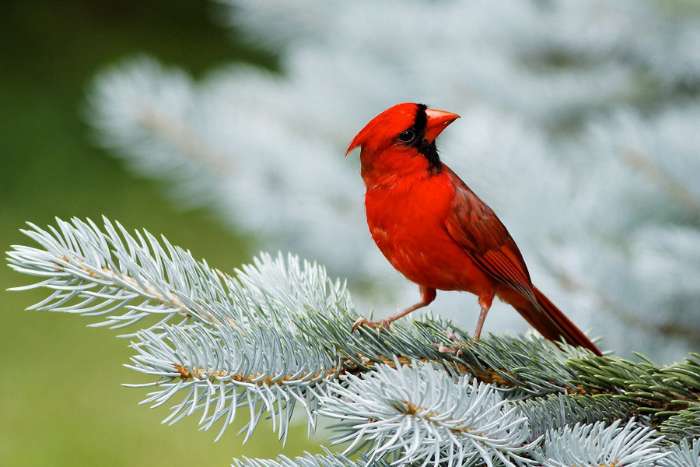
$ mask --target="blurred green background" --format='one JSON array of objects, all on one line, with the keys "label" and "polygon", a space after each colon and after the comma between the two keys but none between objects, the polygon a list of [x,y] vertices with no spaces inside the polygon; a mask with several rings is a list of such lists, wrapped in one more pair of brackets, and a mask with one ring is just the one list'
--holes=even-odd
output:
[{"label": "blurred green background", "polygon": [[[17,230],[27,220],[43,225],[52,222],[53,216],[109,216],[133,228],[142,226],[155,233],[166,233],[172,242],[190,248],[197,257],[205,257],[215,266],[226,269],[246,261],[254,251],[253,239],[233,235],[212,216],[202,210],[183,213],[162,197],[163,189],[153,182],[135,177],[91,142],[91,133],[82,117],[86,90],[97,71],[115,61],[142,51],[187,68],[195,76],[216,63],[243,61],[274,68],[274,57],[239,41],[231,30],[216,26],[212,18],[213,2],[202,0],[184,2],[121,0],[26,1],[3,1],[2,53],[0,57],[0,110],[0,244],[5,251],[10,244],[27,242]],[[134,374],[121,366],[130,356],[125,340],[117,340],[109,330],[84,328],[89,320],[65,315],[22,311],[45,295],[39,292],[17,294],[4,291],[10,286],[25,284],[27,280],[4,266],[0,268],[0,302],[3,313],[0,347],[0,466],[137,466],[228,465],[234,455],[271,456],[281,452],[291,454],[317,450],[315,442],[307,440],[304,426],[293,431],[285,449],[268,426],[260,429],[245,447],[232,429],[218,444],[213,444],[214,432],[197,432],[195,419],[170,427],[159,424],[167,412],[137,406],[145,391],[121,388],[120,383],[134,381]]]}]

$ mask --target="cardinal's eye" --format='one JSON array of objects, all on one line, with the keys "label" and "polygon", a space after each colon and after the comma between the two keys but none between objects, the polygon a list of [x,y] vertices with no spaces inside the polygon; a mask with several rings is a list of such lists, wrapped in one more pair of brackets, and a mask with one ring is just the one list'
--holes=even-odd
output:
[{"label": "cardinal's eye", "polygon": [[413,141],[415,137],[415,133],[411,128],[400,133],[398,137],[399,141],[407,143],[409,143]]}]

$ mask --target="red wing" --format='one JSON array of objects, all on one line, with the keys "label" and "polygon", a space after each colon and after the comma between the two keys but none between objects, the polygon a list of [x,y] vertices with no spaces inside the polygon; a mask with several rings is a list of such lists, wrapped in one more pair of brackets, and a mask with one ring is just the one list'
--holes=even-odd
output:
[{"label": "red wing", "polygon": [[453,207],[445,222],[446,230],[455,242],[462,246],[476,264],[488,275],[498,283],[509,286],[534,299],[530,276],[520,251],[506,228],[491,209],[471,191],[457,175],[450,170],[449,174],[453,181],[455,188],[455,196]]}]

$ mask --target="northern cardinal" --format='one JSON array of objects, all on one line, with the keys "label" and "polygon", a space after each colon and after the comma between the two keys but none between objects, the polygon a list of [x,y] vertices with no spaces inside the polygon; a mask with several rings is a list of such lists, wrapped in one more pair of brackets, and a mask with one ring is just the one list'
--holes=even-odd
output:
[{"label": "northern cardinal", "polygon": [[495,296],[514,307],[528,322],[546,338],[553,340],[563,339],[570,344],[584,347],[601,356],[600,351],[573,322],[568,319],[532,282],[526,265],[516,244],[499,218],[439,157],[435,142],[439,134],[459,116],[453,113],[414,103],[402,103],[389,108],[375,117],[357,134],[348,147],[346,154],[361,146],[361,174],[366,187],[365,204],[367,221],[372,237],[384,255],[395,268],[420,287],[421,301],[381,321],[370,321],[365,318],[358,319],[352,330],[362,326],[388,328],[392,322],[430,304],[436,298],[436,290],[467,291],[477,296],[481,309],[474,336],[479,339],[484,322]]}]

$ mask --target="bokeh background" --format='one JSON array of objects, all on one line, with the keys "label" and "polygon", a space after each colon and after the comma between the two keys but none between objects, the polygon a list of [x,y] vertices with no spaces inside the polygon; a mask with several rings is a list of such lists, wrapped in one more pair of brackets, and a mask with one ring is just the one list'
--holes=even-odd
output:
[{"label": "bokeh background", "polygon": [[[384,313],[415,298],[415,290],[392,271],[373,246],[364,226],[357,158],[343,159],[344,147],[366,120],[387,106],[406,99],[422,101],[460,113],[463,118],[441,137],[442,156],[499,214],[519,241],[537,284],[607,348],[625,355],[638,350],[664,362],[700,348],[700,65],[700,2],[693,0],[591,0],[318,2],[312,1],[100,1],[4,1],[0,85],[0,246],[25,241],[17,230],[26,220],[45,225],[55,217],[111,217],[131,228],[143,227],[189,249],[219,268],[229,269],[247,260],[258,250],[291,250],[328,265],[333,274],[349,278],[359,309]],[[196,432],[194,420],[169,427],[158,424],[166,411],[136,407],[143,393],[118,386],[134,377],[122,366],[130,352],[109,330],[85,330],[87,320],[20,310],[43,297],[40,292],[16,294],[0,292],[4,334],[0,344],[0,466],[226,465],[234,455],[267,456],[318,449],[302,427],[294,430],[286,447],[279,446],[270,429],[260,429],[244,448],[231,430],[218,445],[212,444],[213,434]],[[444,293],[432,308],[471,329],[478,310],[471,297]],[[508,307],[496,307],[486,324],[489,331],[522,332],[525,324]],[[27,279],[0,267],[0,289],[24,283]]]}]

